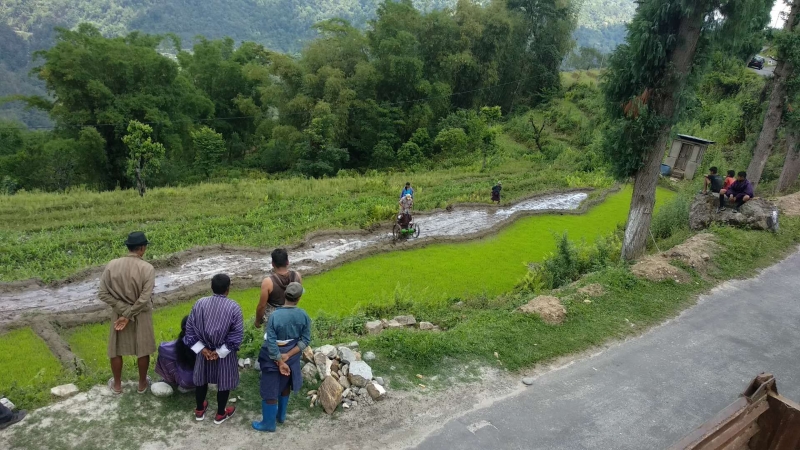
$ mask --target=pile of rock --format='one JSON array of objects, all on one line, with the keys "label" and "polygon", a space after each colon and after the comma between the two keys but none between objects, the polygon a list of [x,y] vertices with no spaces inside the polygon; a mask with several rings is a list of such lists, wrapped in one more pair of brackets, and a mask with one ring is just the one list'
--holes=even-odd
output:
[{"label": "pile of rock", "polygon": [[422,321],[418,323],[413,315],[403,315],[401,316],[397,316],[390,320],[385,319],[370,321],[365,324],[365,328],[368,334],[378,334],[385,329],[412,328],[417,328],[423,331],[442,331],[439,327],[429,322]]},{"label": "pile of rock", "polygon": [[340,404],[345,410],[360,405],[370,404],[386,397],[383,378],[379,377],[373,377],[372,369],[362,358],[357,341],[337,346],[324,345],[315,349],[306,348],[303,353],[304,364],[302,371],[304,382],[309,385],[315,386],[321,381],[317,389],[308,392],[311,408],[319,404],[327,414],[332,414]]},{"label": "pile of rock", "polygon": [[689,220],[690,228],[694,230],[702,230],[714,223],[757,230],[778,231],[778,210],[776,206],[763,198],[755,198],[742,206],[739,212],[730,207],[720,212],[716,211],[719,205],[718,196],[700,194],[695,197],[691,206]]}]

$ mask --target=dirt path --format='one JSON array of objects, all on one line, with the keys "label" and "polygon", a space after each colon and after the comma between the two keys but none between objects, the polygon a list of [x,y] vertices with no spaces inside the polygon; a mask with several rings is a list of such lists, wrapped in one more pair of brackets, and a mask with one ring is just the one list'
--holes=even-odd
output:
[{"label": "dirt path", "polygon": [[[226,272],[238,281],[237,287],[255,286],[268,270],[270,263],[269,251],[218,246],[211,248],[191,250],[154,263],[157,267],[156,284],[156,303],[160,305],[184,300],[200,293],[205,286],[199,285],[216,273]],[[546,212],[566,212],[578,210],[589,195],[585,192],[568,192],[535,197],[507,207],[466,206],[419,216],[416,220],[422,231],[420,239],[403,242],[398,245],[421,245],[439,241],[472,239],[493,232],[522,215]],[[88,312],[100,310],[103,306],[97,299],[96,292],[100,268],[94,268],[72,279],[45,285],[30,281],[0,285],[0,328],[24,321],[28,317],[42,313],[59,313],[59,321],[66,326],[94,320],[91,316],[71,317],[66,312]],[[356,233],[328,233],[309,236],[306,241],[292,248],[291,257],[293,267],[307,274],[317,273],[348,261],[374,253],[396,249],[398,244],[392,242],[390,231],[384,228],[373,232]]]},{"label": "dirt path", "polygon": [[[463,382],[464,373],[453,373],[449,378],[440,380],[440,389],[406,391],[390,390],[387,399],[370,406],[361,406],[329,416],[320,413],[318,407],[313,414],[304,406],[290,406],[287,422],[275,433],[259,433],[252,430],[249,423],[260,414],[255,405],[258,393],[239,388],[235,393],[239,398],[236,416],[218,427],[208,417],[202,422],[195,422],[191,413],[194,396],[190,393],[160,399],[150,395],[137,395],[133,383],[126,383],[127,393],[120,397],[114,396],[102,385],[63,401],[31,412],[22,424],[0,432],[0,442],[8,442],[8,449],[29,448],[68,449],[92,448],[126,450],[140,449],[155,450],[175,450],[189,448],[211,448],[236,449],[261,447],[339,450],[362,449],[402,449],[416,444],[449,421],[471,411],[523,393],[526,388],[520,383],[521,375],[537,376],[570,366],[574,360],[592,355],[587,352],[541,365],[522,374],[510,374],[493,368],[481,369],[479,377],[470,382]],[[472,366],[467,371],[477,370]]]}]

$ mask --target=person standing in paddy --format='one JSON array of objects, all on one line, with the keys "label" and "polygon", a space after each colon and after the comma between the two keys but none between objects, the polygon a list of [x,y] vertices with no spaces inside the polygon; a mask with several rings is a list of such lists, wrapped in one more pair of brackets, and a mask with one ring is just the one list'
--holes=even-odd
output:
[{"label": "person standing in paddy", "polygon": [[156,351],[156,345],[152,317],[153,304],[152,300],[155,281],[155,271],[152,265],[142,259],[147,249],[149,242],[143,232],[131,232],[125,242],[129,252],[127,256],[113,260],[108,263],[100,279],[98,290],[98,298],[112,308],[112,317],[107,352],[109,358],[113,376],[108,383],[109,389],[115,394],[122,394],[121,377],[123,362],[122,356],[136,355],[139,374],[138,392],[142,394],[146,392],[149,385],[147,374],[151,355]]},{"label": "person standing in paddy", "polygon": [[243,339],[244,328],[242,311],[239,305],[227,297],[231,282],[226,274],[217,274],[212,279],[211,285],[214,295],[200,299],[194,305],[187,321],[184,341],[197,355],[194,370],[194,379],[196,398],[195,418],[198,422],[203,420],[208,407],[206,399],[209,383],[217,385],[217,412],[214,423],[219,425],[235,414],[236,406],[226,407],[231,391],[238,386],[239,376],[237,354]]},{"label": "person standing in paddy", "polygon": [[271,275],[262,281],[260,299],[256,312],[255,323],[255,327],[259,328],[268,321],[271,314],[278,308],[282,307],[285,303],[285,291],[287,286],[293,282],[302,283],[302,277],[298,272],[289,269],[289,259],[287,251],[281,247],[273,251],[271,255],[273,271]]}]

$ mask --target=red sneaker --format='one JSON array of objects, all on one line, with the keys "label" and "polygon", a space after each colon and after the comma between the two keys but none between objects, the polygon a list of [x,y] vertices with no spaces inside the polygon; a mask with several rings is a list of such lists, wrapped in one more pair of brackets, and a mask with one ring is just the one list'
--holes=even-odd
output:
[{"label": "red sneaker", "polygon": [[222,423],[234,415],[236,409],[235,406],[230,406],[225,409],[225,413],[223,415],[217,414],[215,418],[214,423],[218,425]]},{"label": "red sneaker", "polygon": [[194,410],[195,417],[196,421],[200,421],[204,420],[204,417],[208,408],[208,401],[204,401],[202,410]]}]

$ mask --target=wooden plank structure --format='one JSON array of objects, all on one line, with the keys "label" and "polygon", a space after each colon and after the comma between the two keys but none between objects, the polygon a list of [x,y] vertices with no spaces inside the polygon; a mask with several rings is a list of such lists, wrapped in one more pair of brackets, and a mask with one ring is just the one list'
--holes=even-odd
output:
[{"label": "wooden plank structure", "polygon": [[669,166],[673,177],[691,180],[695,176],[697,169],[701,166],[705,152],[708,146],[716,142],[688,135],[678,134],[673,141],[669,154],[664,163]]},{"label": "wooden plank structure", "polygon": [[800,406],[778,394],[774,377],[770,374],[762,373],[755,378],[738,400],[728,406],[717,415],[670,448],[673,450],[800,450]]}]

